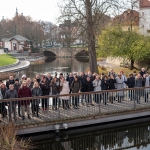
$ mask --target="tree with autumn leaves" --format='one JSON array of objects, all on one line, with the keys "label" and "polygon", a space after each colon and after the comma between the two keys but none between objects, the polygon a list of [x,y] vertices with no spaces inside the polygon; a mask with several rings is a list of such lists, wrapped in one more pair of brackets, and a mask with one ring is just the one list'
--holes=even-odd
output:
[{"label": "tree with autumn leaves", "polygon": [[98,37],[97,50],[97,55],[98,55],[102,57],[109,56],[116,57],[120,57],[128,59],[131,63],[131,68],[129,69],[133,69],[134,67],[134,62],[137,61],[142,61],[150,58],[150,38],[139,34],[139,33],[131,31],[124,31],[119,27],[115,28],[111,28],[104,30],[100,36]]}]

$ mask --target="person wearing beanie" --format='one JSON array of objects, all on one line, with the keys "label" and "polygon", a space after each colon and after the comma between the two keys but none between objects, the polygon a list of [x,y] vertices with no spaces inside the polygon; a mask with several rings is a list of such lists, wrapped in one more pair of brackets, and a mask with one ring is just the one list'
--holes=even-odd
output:
[{"label": "person wearing beanie", "polygon": [[22,77],[20,83],[20,84],[24,83],[22,82],[27,79],[26,75],[22,75]]}]

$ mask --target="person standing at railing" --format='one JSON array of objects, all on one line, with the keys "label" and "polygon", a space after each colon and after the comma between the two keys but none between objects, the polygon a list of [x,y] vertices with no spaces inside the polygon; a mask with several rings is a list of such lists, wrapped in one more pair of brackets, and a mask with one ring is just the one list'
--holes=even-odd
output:
[{"label": "person standing at railing", "polygon": [[[5,94],[8,89],[7,88],[5,84],[3,82],[0,87],[2,96],[3,96],[3,100],[5,98]],[[7,104],[4,102],[2,102],[2,109],[3,113],[2,111],[2,117],[5,118],[7,114],[7,110],[5,106]]]},{"label": "person standing at railing", "polygon": [[141,68],[140,74],[142,78],[144,75],[145,73],[146,75],[146,71],[145,68]]},{"label": "person standing at railing", "polygon": [[94,77],[92,73],[90,72],[92,71],[88,71],[87,75],[90,79],[92,83],[94,81]]},{"label": "person standing at railing", "polygon": [[[146,72],[145,76],[144,74],[145,80],[145,87],[149,87],[150,85],[150,76],[148,72]],[[146,88],[145,90],[145,94],[144,99],[145,97],[145,102],[148,102],[149,96],[149,92],[150,92],[149,88]]]},{"label": "person standing at railing", "polygon": [[[80,72],[79,80],[80,80],[82,88],[81,86],[81,92],[85,92],[85,87],[86,79],[86,75],[82,72]],[[81,103],[84,105],[85,96],[83,94],[81,97]]]},{"label": "person standing at railing", "polygon": [[[40,83],[40,87],[42,91],[42,96],[50,95],[49,94],[49,87],[48,83],[46,79],[46,76],[43,76],[41,82]],[[48,99],[47,98],[43,98],[42,101],[42,108],[43,110],[47,110],[49,106],[48,105]]]},{"label": "person standing at railing", "polygon": [[[145,79],[145,75],[143,75],[144,77],[142,77],[140,73],[136,76],[135,81],[135,88],[141,87],[143,87],[143,84],[145,84]],[[144,91],[143,89],[139,89],[137,90],[135,89],[135,100],[137,100],[137,103],[140,104],[140,99],[142,95],[143,97],[144,93],[143,95]]]},{"label": "person standing at railing", "polygon": [[[7,116],[7,110],[5,106],[6,106],[6,103],[4,102],[0,102],[0,112],[2,116],[2,118],[8,117]],[[0,86],[0,100],[3,100],[5,97],[5,93],[7,90],[7,89],[4,83],[3,82]]]},{"label": "person standing at railing", "polygon": [[[65,94],[69,94],[70,90],[69,86],[69,82],[64,79],[66,78],[62,77],[61,80],[60,85],[62,88],[61,93],[60,91],[60,95]],[[67,109],[66,110],[70,108],[69,103],[69,96],[61,96],[63,97],[59,97],[62,99],[63,109]]]},{"label": "person standing at railing", "polygon": [[[93,90],[93,84],[90,77],[89,76],[86,78],[86,82],[85,85],[86,91],[84,92],[92,92]],[[92,95],[91,94],[87,94],[86,97],[86,101],[88,108],[90,103],[93,107],[95,105],[93,104],[92,103]]]},{"label": "person standing at railing", "polygon": [[[18,94],[18,91],[21,85],[19,82],[19,79],[17,78],[15,79],[14,88],[17,92]],[[20,109],[21,107],[20,101],[17,102],[18,106],[18,116],[21,117]]]},{"label": "person standing at railing", "polygon": [[34,84],[31,79],[32,78],[27,78],[27,84],[30,89],[32,89]]},{"label": "person standing at railing", "polygon": [[123,71],[120,71],[120,73],[124,83],[123,82],[123,87],[126,88],[126,84],[127,80],[126,76],[125,76]]},{"label": "person standing at railing", "polygon": [[72,74],[71,72],[69,76],[67,76],[66,81],[70,82],[69,83],[70,91],[69,93],[71,93],[72,92],[71,85],[74,80],[73,72]]},{"label": "person standing at railing", "polygon": [[[16,113],[16,109],[17,101],[9,101],[11,102],[7,102],[9,117],[9,121],[12,121],[12,112],[13,114],[14,120],[17,121]],[[16,90],[14,90],[14,85],[12,84],[9,85],[9,90],[6,91],[5,95],[5,99],[18,98],[18,94]]]},{"label": "person standing at railing", "polygon": [[38,83],[42,82],[41,81],[40,75],[37,74],[35,78]]},{"label": "person standing at railing", "polygon": [[[115,78],[114,75],[111,74],[109,79],[108,80],[109,86],[109,90],[113,90],[117,88],[115,88],[116,80]],[[114,92],[109,92],[109,100],[111,104],[112,102],[112,105],[115,97],[115,96]]]},{"label": "person standing at railing", "polygon": [[[72,93],[80,93],[81,89],[82,86],[78,76],[76,76],[75,75],[74,80],[71,85]],[[78,109],[79,107],[79,96],[77,95],[78,96],[73,96],[73,104],[75,109]]]},{"label": "person standing at railing", "polygon": [[[124,88],[124,79],[123,79],[121,74],[119,72],[118,75],[116,78],[116,88],[119,90],[123,90]],[[117,94],[118,99],[118,103],[121,103],[122,99],[123,101],[124,96],[124,92],[122,91],[118,91]]]},{"label": "person standing at railing", "polygon": [[50,73],[47,73],[46,78],[47,81],[50,86],[50,84],[53,78]]},{"label": "person standing at railing", "polygon": [[[107,76],[105,76],[102,81],[101,84],[102,91],[103,90],[109,90],[109,82]],[[108,99],[108,92],[106,92],[102,94],[103,96],[103,102],[106,106]]]},{"label": "person standing at railing", "polygon": [[111,69],[110,70],[108,73],[108,77],[113,76],[115,79],[117,76],[117,74],[113,71],[115,70]]},{"label": "person standing at railing", "polygon": [[26,75],[22,75],[22,77],[20,81],[20,84],[24,83],[22,82],[24,81],[28,80],[27,79]]},{"label": "person standing at railing", "polygon": [[[92,83],[93,83],[93,87],[95,92],[101,91],[101,83],[100,76],[97,75],[95,79]],[[96,94],[94,94],[94,99],[95,103],[99,104],[101,101],[101,92],[100,94],[98,93]]]},{"label": "person standing at railing", "polygon": [[[27,82],[28,81],[24,80],[21,85],[21,86],[18,91],[18,97],[20,98],[24,98],[25,99],[27,97],[32,97],[32,94],[31,89],[27,86]],[[21,103],[22,118],[23,121],[25,118],[25,107],[27,110],[28,119],[31,119],[30,114],[30,109],[29,104],[30,106],[30,100],[21,100],[20,104]]]},{"label": "person standing at railing", "polygon": [[[130,73],[128,79],[127,77],[127,82],[126,83],[129,89],[130,88],[134,88],[135,86],[135,76],[134,78],[132,73]],[[129,90],[129,99],[132,101],[134,98],[134,90]]]},{"label": "person standing at railing", "polygon": [[10,74],[9,79],[10,80],[6,81],[6,85],[7,89],[9,89],[9,85],[12,84],[14,84],[15,83],[13,75],[11,75]]},{"label": "person standing at railing", "polygon": [[[36,117],[39,117],[39,109],[40,99],[35,99],[31,101],[32,116],[33,118],[35,115],[36,113]],[[35,82],[31,91],[32,91],[32,97],[41,96],[42,96],[42,91],[40,87],[38,82]]]},{"label": "person standing at railing", "polygon": [[[57,81],[57,77],[55,77],[51,80],[50,87],[50,91],[51,95],[55,95],[59,94],[59,89]],[[53,104],[52,108],[53,110],[57,110],[58,97],[54,97],[52,98],[53,100]]]}]

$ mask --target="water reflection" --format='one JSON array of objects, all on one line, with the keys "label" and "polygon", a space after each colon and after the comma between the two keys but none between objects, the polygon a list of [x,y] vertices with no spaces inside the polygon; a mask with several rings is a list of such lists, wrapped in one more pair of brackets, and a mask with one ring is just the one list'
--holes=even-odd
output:
[{"label": "water reflection", "polygon": [[[79,135],[70,136],[64,135],[60,137],[52,138],[52,137],[46,140],[35,142],[37,147],[40,149],[38,150],[118,150],[127,149],[132,150],[143,149],[148,150],[150,147],[150,130],[149,126],[140,126],[142,127],[130,128],[126,129],[117,131],[109,131],[104,133],[97,131],[93,132],[95,133],[90,133]],[[59,139],[59,138],[62,140],[58,141],[56,139],[60,140]]]},{"label": "water reflection", "polygon": [[57,59],[48,60],[52,62],[48,62],[46,61],[45,63],[41,64],[30,65],[30,67],[28,69],[20,71],[17,75],[19,77],[20,77],[24,74],[25,74],[29,77],[33,78],[35,75],[35,74],[39,73],[40,74],[44,74],[50,72],[54,75],[56,71],[57,72],[59,73],[62,72],[66,74],[67,72],[71,72],[86,71],[89,66],[88,62],[81,62],[77,60],[74,58],[55,58]]}]

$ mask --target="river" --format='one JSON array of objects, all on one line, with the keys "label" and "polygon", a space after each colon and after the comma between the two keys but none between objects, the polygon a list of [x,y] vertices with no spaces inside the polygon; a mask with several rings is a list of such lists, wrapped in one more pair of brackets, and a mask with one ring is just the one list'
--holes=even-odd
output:
[{"label": "river", "polygon": [[88,128],[76,129],[68,131],[62,131],[59,133],[49,133],[39,134],[32,137],[31,139],[36,147],[34,148],[37,150],[149,150],[150,148],[150,124],[146,124],[144,125],[131,126],[120,128],[116,128],[105,130],[107,129],[103,130],[99,129],[99,126],[89,127]]},{"label": "river", "polygon": [[[52,132],[48,133],[43,133],[32,135],[32,136],[31,140],[35,147],[35,150],[123,150],[121,149],[128,150],[149,150],[150,148],[150,124],[146,124],[144,125],[134,126],[104,130],[99,129],[98,126],[91,127],[79,129],[75,129],[71,131],[60,131],[60,133],[55,134],[57,133]],[[90,68],[88,62],[84,61],[79,61],[73,58],[56,58],[58,59],[48,61],[44,63],[31,65],[28,69],[18,72],[17,75],[19,78],[24,74],[31,78],[35,77],[36,74],[41,74],[39,75],[45,74],[50,72],[54,76],[56,71],[59,75],[62,71],[65,75],[70,72],[75,72],[86,71]]]},{"label": "river", "polygon": [[30,67],[17,73],[17,77],[19,77],[19,78],[24,74],[28,77],[32,78],[35,77],[36,74],[40,74],[40,75],[48,73],[50,73],[54,76],[57,71],[57,74],[62,73],[66,74],[65,75],[70,72],[76,72],[85,71],[89,69],[89,65],[85,58],[81,58],[82,60],[83,61],[79,61],[74,58],[58,58],[54,59],[52,58],[50,59],[44,63],[39,64],[35,64],[28,66]]}]

